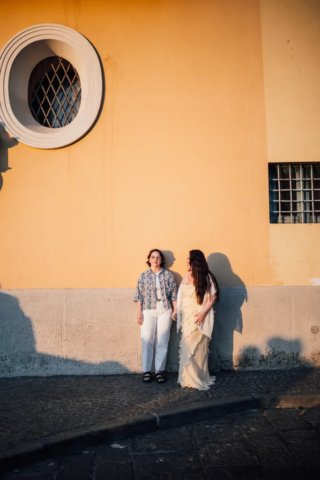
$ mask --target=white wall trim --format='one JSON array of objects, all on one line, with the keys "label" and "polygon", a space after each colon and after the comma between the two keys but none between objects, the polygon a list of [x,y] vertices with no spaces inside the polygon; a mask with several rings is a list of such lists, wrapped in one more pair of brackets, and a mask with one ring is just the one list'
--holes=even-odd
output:
[{"label": "white wall trim", "polygon": [[[8,132],[20,142],[30,146],[42,149],[51,149],[60,148],[74,143],[88,132],[94,123],[100,111],[103,94],[103,79],[100,61],[96,52],[88,40],[82,35],[70,28],[61,25],[51,24],[41,24],[23,30],[10,39],[0,53],[0,121]],[[28,86],[30,75],[34,67],[43,59],[53,55],[61,56],[70,62],[78,71],[81,83],[82,95],[80,109],[75,119],[67,126],[55,129],[42,126],[32,116],[28,103]]]}]

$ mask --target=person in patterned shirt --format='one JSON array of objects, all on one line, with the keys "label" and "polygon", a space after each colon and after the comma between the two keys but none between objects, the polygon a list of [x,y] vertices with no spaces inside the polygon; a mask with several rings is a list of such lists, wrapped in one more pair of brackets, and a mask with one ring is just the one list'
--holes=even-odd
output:
[{"label": "person in patterned shirt", "polygon": [[147,259],[147,263],[150,268],[141,274],[138,280],[136,294],[134,300],[137,304],[137,317],[138,323],[141,327],[143,382],[150,383],[152,379],[151,370],[154,351],[155,349],[155,378],[159,384],[164,383],[165,379],[163,372],[165,367],[172,320],[176,320],[177,296],[177,287],[172,273],[162,268],[166,262],[163,253],[158,249],[154,249],[149,252]]}]

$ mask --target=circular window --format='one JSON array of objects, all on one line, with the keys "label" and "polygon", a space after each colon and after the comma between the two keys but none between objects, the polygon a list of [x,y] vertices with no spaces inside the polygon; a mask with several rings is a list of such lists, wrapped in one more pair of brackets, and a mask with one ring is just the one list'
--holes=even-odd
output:
[{"label": "circular window", "polygon": [[31,112],[36,121],[43,126],[50,128],[61,128],[71,123],[77,115],[80,107],[81,97],[81,85],[79,75],[76,69],[66,60],[60,57],[48,57],[36,65],[31,74],[28,89],[28,101]]},{"label": "circular window", "polygon": [[89,41],[79,33],[67,27],[53,24],[43,24],[34,26],[20,32],[9,41],[0,53],[0,120],[8,132],[20,142],[33,147],[46,149],[59,148],[72,144],[88,133],[95,123],[100,112],[103,99],[103,77],[100,60],[95,50]]}]

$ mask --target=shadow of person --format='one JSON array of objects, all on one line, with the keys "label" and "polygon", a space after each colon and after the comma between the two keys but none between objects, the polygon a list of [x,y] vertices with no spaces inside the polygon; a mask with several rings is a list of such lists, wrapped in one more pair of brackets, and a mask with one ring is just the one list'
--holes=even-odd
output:
[{"label": "shadow of person", "polygon": [[211,350],[211,354],[209,358],[209,368],[216,370],[233,370],[234,332],[242,333],[243,327],[243,320],[241,308],[244,302],[248,300],[247,290],[241,278],[233,272],[229,259],[225,254],[217,252],[209,255],[207,261],[210,269],[217,279],[220,288],[220,300],[214,305],[215,315],[215,319]]},{"label": "shadow of person", "polygon": [[[312,359],[303,356],[304,345],[302,340],[298,337],[289,339],[278,336],[274,336],[267,339],[263,347],[250,344],[243,348],[235,358],[235,366],[237,370],[237,375],[240,380],[239,387],[239,391],[245,394],[249,391],[246,383],[246,379],[251,378],[251,382],[255,377],[258,381],[255,385],[255,393],[269,393],[271,397],[265,399],[267,408],[271,407],[279,406],[279,401],[285,392],[294,392],[313,391],[317,389],[319,384],[317,364],[313,363]],[[299,406],[304,406],[303,400],[300,396],[299,401]]]},{"label": "shadow of person", "polygon": [[6,374],[18,374],[17,369],[17,365],[32,365],[36,350],[36,344],[31,320],[24,313],[20,307],[18,299],[13,296],[0,292],[0,325],[1,329],[0,342],[0,371]]},{"label": "shadow of person", "polygon": [[179,288],[180,284],[182,280],[182,276],[177,272],[173,271],[171,268],[176,260],[172,251],[165,250],[161,251],[163,252],[165,259],[165,269],[172,273],[174,277],[178,288]]},{"label": "shadow of person", "polygon": [[241,351],[236,361],[236,368],[248,370],[268,370],[281,369],[285,367],[290,368],[298,366],[312,367],[312,364],[301,358],[303,344],[299,338],[288,340],[281,337],[270,337],[267,342],[266,348],[262,351],[255,346],[249,345]]},{"label": "shadow of person", "polygon": [[65,357],[38,352],[36,346],[36,340],[34,331],[32,321],[24,312],[19,303],[19,299],[10,294],[0,292],[0,376],[3,377],[57,375],[96,375],[131,373],[131,371],[119,362],[109,360],[96,363],[83,361]]},{"label": "shadow of person", "polygon": [[[179,367],[179,360],[178,355],[180,342],[180,338],[181,334],[177,333],[176,322],[172,322],[170,334],[170,340],[168,352],[167,365],[167,371],[177,371]],[[165,257],[165,269],[172,273],[175,279],[178,289],[182,281],[182,277],[179,273],[172,270],[171,267],[173,266],[176,259],[172,251],[162,250]]]},{"label": "shadow of person", "polygon": [[9,165],[8,154],[8,150],[13,147],[17,145],[18,145],[19,142],[15,139],[10,137],[8,133],[6,132],[4,124],[0,122],[0,190],[2,189],[3,183],[3,178],[1,174],[2,173],[4,173],[10,169]]}]

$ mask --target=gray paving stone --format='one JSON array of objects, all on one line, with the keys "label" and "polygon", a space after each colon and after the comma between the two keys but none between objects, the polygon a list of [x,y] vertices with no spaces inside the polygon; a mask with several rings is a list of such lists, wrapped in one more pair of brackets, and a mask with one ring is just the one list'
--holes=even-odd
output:
[{"label": "gray paving stone", "polygon": [[320,407],[316,408],[311,408],[307,410],[304,414],[304,415],[307,420],[308,421],[312,423],[319,423],[320,421]]},{"label": "gray paving stone", "polygon": [[312,467],[314,468],[308,468],[307,471],[309,475],[308,479],[311,480],[319,480],[320,476],[320,467],[316,468]]},{"label": "gray paving stone", "polygon": [[46,461],[38,463],[22,469],[16,468],[10,473],[2,476],[3,480],[10,480],[29,479],[54,480],[57,472],[57,463],[51,459]]},{"label": "gray paving stone", "polygon": [[202,467],[196,452],[180,452],[178,456],[176,453],[151,454],[145,455],[135,455],[133,459],[134,478],[141,480],[146,479],[169,479],[184,478],[189,479],[196,477],[204,479]]},{"label": "gray paving stone", "polygon": [[177,383],[176,374],[169,374],[167,383],[160,386],[153,382],[149,385],[142,384],[140,375],[91,376],[20,378],[0,379],[0,397],[5,400],[0,402],[0,450],[45,436],[106,421],[150,413],[164,409],[186,405],[208,399],[271,392],[301,392],[317,390],[320,384],[320,370],[300,369],[262,372],[221,372],[217,374],[217,382],[210,390],[203,392],[189,388],[181,389]]},{"label": "gray paving stone", "polygon": [[93,453],[90,452],[86,453],[72,455],[69,455],[65,457],[59,457],[57,460],[58,467],[57,471],[56,480],[92,480],[94,471],[94,458]]},{"label": "gray paving stone", "polygon": [[316,431],[320,434],[320,422],[315,422],[317,423],[313,423],[313,425]]},{"label": "gray paving stone", "polygon": [[274,453],[268,453],[264,455],[262,454],[257,456],[258,460],[258,463],[265,467],[276,469],[283,468],[294,469],[298,467],[303,468],[305,463],[300,459],[296,458],[290,453],[281,451],[276,457]]},{"label": "gray paving stone", "polygon": [[94,479],[97,480],[106,480],[104,479],[113,480],[121,480],[119,479],[128,480],[133,479],[133,475],[132,462],[129,450],[132,440],[125,440],[127,441],[113,442],[113,446],[107,445],[101,445],[89,451],[95,455],[94,466]]},{"label": "gray paving stone", "polygon": [[303,429],[312,428],[308,423],[304,417],[304,415],[300,415],[298,410],[294,409],[274,409],[272,410],[267,410],[266,415],[269,420],[277,431],[281,432],[287,430],[292,430]]},{"label": "gray paving stone", "polygon": [[186,426],[178,428],[165,430],[160,430],[152,434],[141,436],[133,440],[130,449],[131,454],[146,453],[155,453],[159,452],[166,453],[186,451],[194,450],[195,446],[193,435],[193,426]]},{"label": "gray paving stone", "polygon": [[117,441],[110,445],[101,445],[94,448],[94,450],[90,449],[90,453],[95,453],[95,465],[98,465],[106,463],[131,463],[130,447],[134,440],[130,439],[125,441]]},{"label": "gray paving stone", "polygon": [[301,429],[297,430],[294,430],[282,431],[281,434],[282,437],[288,445],[290,443],[303,442],[301,443],[306,442],[312,440],[319,442],[320,441],[320,437],[318,432],[314,429]]},{"label": "gray paving stone", "polygon": [[3,477],[3,480],[52,480],[56,480],[56,478],[55,474],[48,473],[48,474],[43,473],[37,474],[33,472],[29,473],[25,473],[22,477],[19,473]]},{"label": "gray paving stone", "polygon": [[[312,465],[314,467],[320,467],[319,447],[316,453],[313,453],[308,451],[304,451],[306,452],[300,454],[298,457],[302,464],[307,468],[308,468]],[[319,476],[317,480],[319,480]],[[315,451],[315,446],[314,449]]]},{"label": "gray paving stone", "polygon": [[111,463],[107,463],[98,465],[95,469],[95,473],[94,480],[134,480],[132,467],[132,463],[123,464],[119,464]]},{"label": "gray paving stone", "polygon": [[275,429],[269,421],[264,412],[260,412],[257,414],[256,412],[248,415],[238,416],[235,420],[235,427],[240,428],[245,437],[265,436],[270,435],[277,435],[277,431]]},{"label": "gray paving stone", "polygon": [[234,426],[234,419],[232,419],[232,423],[224,423],[219,420],[215,422],[207,422],[194,425],[194,429],[196,442],[199,447],[205,446],[209,443],[225,443],[236,442],[244,439],[241,431]]},{"label": "gray paving stone", "polygon": [[129,452],[129,448],[130,440],[125,442],[118,442],[115,444],[123,448],[114,448],[108,445],[108,446],[103,445],[95,448],[94,475],[95,480],[133,480],[133,474],[132,461]]},{"label": "gray paving stone", "polygon": [[320,467],[320,437],[318,432],[314,429],[310,430],[296,430],[286,431],[282,432],[282,437],[289,449],[301,463],[308,467],[309,465],[318,466]]},{"label": "gray paving stone", "polygon": [[264,472],[262,468],[258,466],[252,466],[248,467],[218,467],[207,469],[205,469],[206,474],[208,479],[213,480],[265,480],[265,476]]},{"label": "gray paving stone", "polygon": [[249,443],[253,453],[257,459],[259,463],[265,466],[277,468],[276,467],[284,466],[299,466],[301,463],[290,451],[286,446],[282,439],[276,436],[251,436],[247,438],[248,443]]},{"label": "gray paving stone", "polygon": [[306,469],[300,468],[284,467],[279,469],[271,468],[265,468],[266,479],[269,480],[311,480],[310,473]]},{"label": "gray paving stone", "polygon": [[[57,456],[46,462],[35,464],[3,476],[4,480],[35,480],[39,478],[45,480],[63,480],[67,479],[78,480],[90,479],[99,480],[154,480],[232,480],[236,479],[251,480],[287,480],[319,480],[320,467],[318,450],[320,446],[320,437],[316,429],[306,423],[307,428],[301,430],[299,416],[289,415],[290,429],[277,431],[274,429],[275,434],[270,434],[268,419],[264,412],[257,411],[249,414],[236,415],[194,425],[166,430],[160,430],[154,433],[113,443],[113,447],[107,444],[95,446],[63,456]],[[274,417],[281,426],[288,419],[287,410],[277,410]],[[250,431],[252,427],[257,429],[258,433]],[[303,415],[310,413],[308,408]],[[284,417],[280,422],[279,415]]]},{"label": "gray paving stone", "polygon": [[227,443],[220,441],[215,442],[211,441],[205,445],[198,447],[199,454],[202,465],[206,468],[221,466],[227,467],[234,466],[254,466],[258,464],[250,449],[245,439],[237,439],[234,435],[233,440],[230,439]]}]

